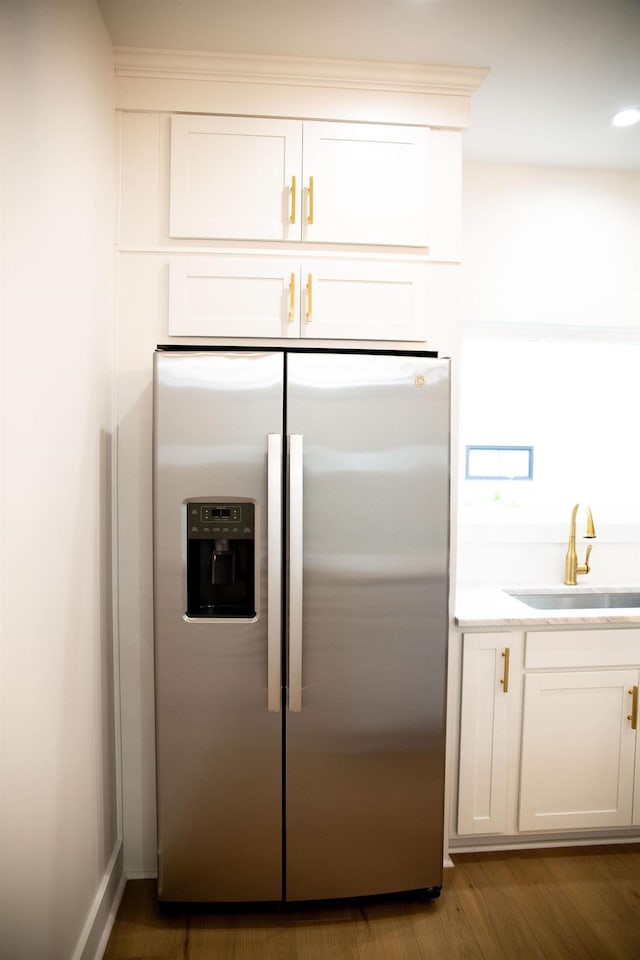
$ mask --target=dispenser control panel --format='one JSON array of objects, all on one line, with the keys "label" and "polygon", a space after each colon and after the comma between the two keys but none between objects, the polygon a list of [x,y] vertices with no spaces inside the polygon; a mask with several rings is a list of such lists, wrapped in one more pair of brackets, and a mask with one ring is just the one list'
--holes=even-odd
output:
[{"label": "dispenser control panel", "polygon": [[254,539],[255,508],[253,503],[189,502],[187,506],[187,523],[188,539]]},{"label": "dispenser control panel", "polygon": [[253,618],[256,612],[255,589],[255,504],[247,502],[189,501],[186,505],[187,527],[187,617],[192,618]]}]

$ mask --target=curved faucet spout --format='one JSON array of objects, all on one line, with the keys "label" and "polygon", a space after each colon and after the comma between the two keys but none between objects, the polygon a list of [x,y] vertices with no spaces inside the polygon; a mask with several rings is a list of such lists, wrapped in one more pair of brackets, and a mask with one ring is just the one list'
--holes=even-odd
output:
[{"label": "curved faucet spout", "polygon": [[[579,565],[575,546],[576,534],[576,520],[580,505],[578,502],[573,508],[571,515],[569,541],[565,561],[565,575],[564,584],[569,585],[577,585],[577,575],[588,574],[590,570],[589,561],[592,548],[591,543],[587,548],[584,563]],[[584,539],[595,539],[596,535],[592,513],[589,506],[585,506],[586,512],[586,527]]]}]

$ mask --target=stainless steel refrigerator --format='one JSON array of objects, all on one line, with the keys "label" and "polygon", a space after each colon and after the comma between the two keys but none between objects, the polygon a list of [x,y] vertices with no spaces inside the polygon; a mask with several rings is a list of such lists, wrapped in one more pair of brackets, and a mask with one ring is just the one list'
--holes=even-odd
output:
[{"label": "stainless steel refrigerator", "polygon": [[442,881],[445,688],[447,634],[449,507],[449,362],[429,355],[280,349],[218,351],[157,349],[154,360],[154,587],[159,897],[168,901],[289,901],[349,897],[426,888],[437,895]]}]

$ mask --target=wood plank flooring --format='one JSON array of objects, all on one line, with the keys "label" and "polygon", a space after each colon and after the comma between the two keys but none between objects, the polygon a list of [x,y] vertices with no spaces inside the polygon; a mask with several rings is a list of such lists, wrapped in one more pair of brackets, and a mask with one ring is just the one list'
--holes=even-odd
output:
[{"label": "wood plank flooring", "polygon": [[129,881],[105,954],[105,960],[504,960],[640,960],[640,845],[627,844],[602,847],[576,847],[564,849],[453,855],[455,867],[446,871],[442,897],[431,902],[412,896],[311,905],[258,908],[173,907],[161,910],[156,902],[154,881]]}]

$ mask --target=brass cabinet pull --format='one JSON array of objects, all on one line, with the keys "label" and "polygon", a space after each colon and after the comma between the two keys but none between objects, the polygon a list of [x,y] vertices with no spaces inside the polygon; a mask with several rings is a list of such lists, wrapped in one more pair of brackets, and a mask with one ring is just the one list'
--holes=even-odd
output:
[{"label": "brass cabinet pull", "polygon": [[306,283],[307,299],[306,320],[309,324],[312,320],[313,304],[312,302],[313,288],[313,284],[312,275],[310,272],[307,276],[307,285]]},{"label": "brass cabinet pull", "polygon": [[308,224],[313,224],[314,220],[314,180],[313,176],[309,176],[308,197],[308,213],[307,220]]},{"label": "brass cabinet pull", "polygon": [[289,286],[289,299],[288,322],[290,323],[294,321],[295,307],[295,273],[291,271]]},{"label": "brass cabinet pull", "polygon": [[503,692],[508,694],[509,684],[510,651],[510,648],[506,647],[501,654],[504,659],[504,665],[503,676],[500,681],[503,687]]},{"label": "brass cabinet pull", "polygon": [[296,175],[292,175],[291,181],[290,194],[291,201],[289,222],[292,224],[296,224]]},{"label": "brass cabinet pull", "polygon": [[637,730],[638,726],[638,703],[639,687],[635,684],[629,691],[632,697],[632,713],[627,717],[631,722],[631,729]]}]

